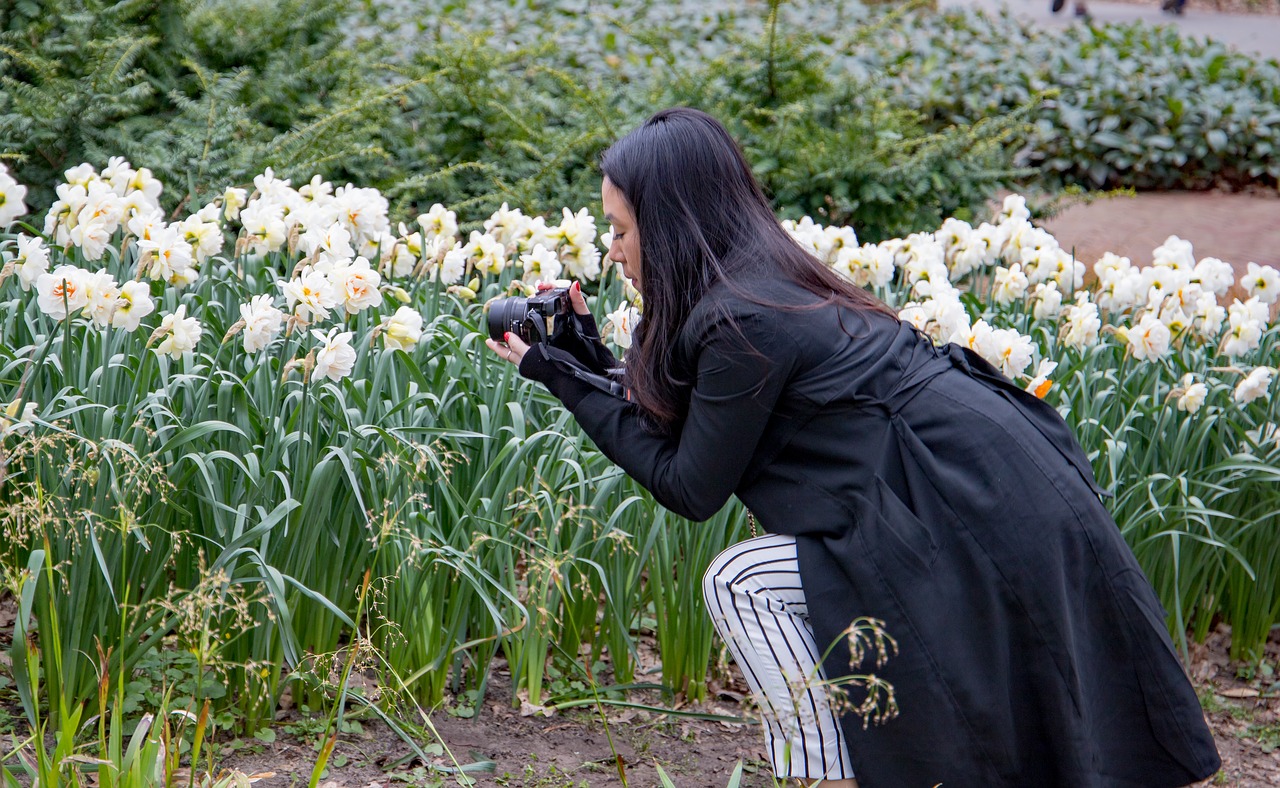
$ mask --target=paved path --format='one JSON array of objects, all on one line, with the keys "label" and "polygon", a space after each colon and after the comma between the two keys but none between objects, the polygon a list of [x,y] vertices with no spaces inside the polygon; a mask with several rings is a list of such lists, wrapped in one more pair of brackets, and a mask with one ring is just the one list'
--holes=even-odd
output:
[{"label": "paved path", "polygon": [[1196,258],[1215,257],[1231,263],[1243,274],[1249,261],[1280,268],[1280,195],[1218,193],[1214,192],[1139,193],[1136,197],[1103,198],[1089,205],[1075,205],[1044,224],[1064,248],[1074,249],[1078,259],[1090,266],[1106,251],[1129,257],[1136,265],[1150,265],[1153,250],[1171,234],[1192,242]]},{"label": "paved path", "polygon": [[[1187,36],[1202,39],[1207,37],[1227,43],[1240,51],[1280,60],[1280,16],[1269,15],[1220,13],[1188,7],[1184,16],[1177,17],[1161,12],[1156,0],[1144,5],[1088,0],[1088,9],[1097,23],[1113,22],[1126,23],[1140,20],[1152,24],[1177,25]],[[940,8],[979,8],[993,13],[1006,6],[1016,15],[1050,27],[1060,28],[1075,22],[1071,14],[1075,0],[1067,0],[1067,7],[1057,16],[1049,11],[1049,0],[939,0]]]}]

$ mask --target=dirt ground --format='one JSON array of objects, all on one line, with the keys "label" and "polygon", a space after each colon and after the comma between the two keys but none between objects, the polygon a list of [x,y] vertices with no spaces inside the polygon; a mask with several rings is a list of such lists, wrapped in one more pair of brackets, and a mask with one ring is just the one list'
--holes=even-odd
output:
[{"label": "dirt ground", "polygon": [[[648,712],[609,706],[602,711],[579,709],[550,716],[526,715],[510,705],[507,677],[499,666],[487,698],[469,719],[452,715],[447,708],[432,715],[439,741],[429,744],[431,766],[450,765],[439,744],[446,745],[460,765],[492,760],[493,770],[469,773],[474,785],[557,788],[622,787],[613,752],[622,758],[628,786],[661,786],[655,763],[681,788],[724,788],[739,761],[745,766],[742,785],[751,788],[773,786],[757,724],[678,719]],[[1228,661],[1229,630],[1224,626],[1211,633],[1205,644],[1191,644],[1191,673],[1225,764],[1217,776],[1199,785],[1254,788],[1280,785],[1280,677],[1273,672],[1280,666],[1280,630],[1272,636],[1261,666],[1236,664]],[[431,772],[386,726],[364,722],[360,732],[344,734],[334,752],[344,765],[331,769],[320,788],[387,788],[398,785],[458,785],[452,778]],[[274,773],[256,783],[266,787],[305,785],[315,758],[314,740],[283,734],[271,746],[258,743],[225,759],[225,764],[251,774]],[[744,714],[739,700],[747,690],[736,672],[728,684],[717,688],[715,700],[680,710],[732,716]],[[632,696],[633,701],[655,703],[657,699]]]}]

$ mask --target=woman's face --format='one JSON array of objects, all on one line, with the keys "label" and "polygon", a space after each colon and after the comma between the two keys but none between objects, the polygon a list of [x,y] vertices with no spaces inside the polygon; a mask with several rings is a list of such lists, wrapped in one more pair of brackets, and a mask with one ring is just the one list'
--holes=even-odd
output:
[{"label": "woman's face", "polygon": [[613,236],[608,255],[609,259],[620,265],[623,275],[627,277],[638,292],[643,292],[640,274],[640,242],[635,218],[627,201],[621,192],[606,176],[602,183],[602,199],[606,222],[612,226]]}]

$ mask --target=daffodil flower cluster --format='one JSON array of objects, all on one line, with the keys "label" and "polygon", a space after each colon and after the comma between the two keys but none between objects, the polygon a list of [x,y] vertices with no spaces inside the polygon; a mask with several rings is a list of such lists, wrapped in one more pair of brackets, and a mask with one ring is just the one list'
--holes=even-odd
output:
[{"label": "daffodil flower cluster", "polygon": [[[1056,362],[1042,358],[1033,374],[1028,371],[1037,357],[1039,344],[1015,329],[992,324],[1010,314],[1022,314],[1056,329],[1057,348],[1081,351],[1099,344],[1109,331],[1136,361],[1159,362],[1184,343],[1198,343],[1232,363],[1258,350],[1267,331],[1273,306],[1280,298],[1280,270],[1250,262],[1238,282],[1231,264],[1209,256],[1196,261],[1191,244],[1173,235],[1153,251],[1151,266],[1137,267],[1129,259],[1108,253],[1094,263],[1092,287],[1085,289],[1087,266],[1062,249],[1051,233],[1033,225],[1024,197],[1010,194],[992,220],[976,226],[951,217],[936,231],[860,246],[852,229],[819,226],[809,218],[782,223],[795,240],[836,272],[859,285],[874,288],[891,301],[904,299],[898,315],[938,343],[954,342],[974,350],[1012,379],[1024,378],[1028,390],[1044,397]],[[1195,414],[1209,393],[1205,383],[1186,379],[1177,391],[1177,408]],[[1265,392],[1272,378],[1255,376],[1259,367],[1248,374],[1235,401],[1245,404]],[[962,298],[966,292],[986,304],[986,312],[976,321]],[[1246,295],[1225,308],[1219,303],[1234,286]]]}]

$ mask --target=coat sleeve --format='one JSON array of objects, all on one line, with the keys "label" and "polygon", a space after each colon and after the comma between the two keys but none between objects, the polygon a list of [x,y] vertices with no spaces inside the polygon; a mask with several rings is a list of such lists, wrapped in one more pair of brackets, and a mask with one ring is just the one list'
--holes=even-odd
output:
[{"label": "coat sleeve", "polygon": [[600,449],[651,493],[660,504],[680,515],[698,521],[710,518],[725,504],[738,485],[757,447],[775,406],[797,362],[798,355],[786,333],[778,329],[767,315],[752,313],[712,321],[690,341],[696,352],[696,374],[687,415],[677,435],[655,436],[643,428],[638,405],[594,390],[572,407],[575,418]]}]

